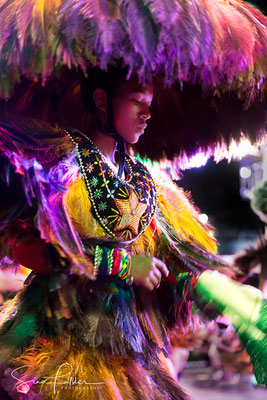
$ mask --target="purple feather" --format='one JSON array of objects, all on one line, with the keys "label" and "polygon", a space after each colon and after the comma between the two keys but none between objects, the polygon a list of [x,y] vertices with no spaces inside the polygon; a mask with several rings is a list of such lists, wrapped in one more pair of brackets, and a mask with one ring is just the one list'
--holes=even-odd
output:
[{"label": "purple feather", "polygon": [[13,0],[3,0],[0,5],[0,24],[1,28],[0,37],[1,38],[0,45],[0,50],[1,52],[2,48],[6,42],[6,41],[11,35],[14,29],[14,18],[16,9],[15,4]]},{"label": "purple feather", "polygon": [[145,0],[144,2],[150,9],[153,16],[157,22],[167,29],[176,22],[179,17],[180,16],[182,11],[182,7],[178,1],[174,0]]},{"label": "purple feather", "polygon": [[91,22],[91,24],[94,28],[94,50],[99,58],[99,65],[105,69],[111,57],[118,58],[118,49],[122,47],[121,39],[124,35],[121,24],[118,22],[121,16],[119,8],[116,2],[108,0],[98,0],[96,1],[82,1],[78,3],[82,4],[81,12],[86,20]]},{"label": "purple feather", "polygon": [[25,40],[25,38],[30,27],[31,23],[33,4],[32,2],[24,1],[23,2],[19,2],[19,4],[17,4],[16,17],[16,25],[17,35],[20,39],[19,44],[20,42],[20,48],[23,48]]},{"label": "purple feather", "polygon": [[123,18],[124,27],[129,37],[135,53],[140,54],[142,60],[146,63],[150,63],[153,58],[154,57],[158,41],[157,34],[157,28],[154,20],[149,8],[145,5],[139,0],[128,0],[122,2],[121,7],[121,11]]},{"label": "purple feather", "polygon": [[57,53],[58,63],[61,64],[63,59],[67,60],[68,55],[71,62],[69,64],[77,65],[77,56],[80,51],[80,34],[83,30],[85,26],[85,22],[83,16],[81,12],[82,6],[81,2],[74,4],[74,6],[72,2],[65,2],[59,10],[58,14],[59,32],[58,37],[61,43],[60,47],[56,49]]},{"label": "purple feather", "polygon": [[[2,0],[0,7],[0,64],[1,74],[0,89],[3,96],[10,92],[22,74],[33,80],[40,74],[44,81],[62,65],[66,65],[70,68],[80,66],[84,69],[92,63],[103,68],[121,58],[124,64],[129,66],[130,73],[135,72],[144,80],[151,80],[154,74],[165,73],[165,82],[170,84],[176,81],[193,83],[198,82],[205,90],[221,87],[235,90],[238,95],[253,97],[264,87],[260,84],[266,73],[264,59],[266,52],[266,19],[261,13],[245,3],[232,0],[223,0],[219,3],[215,0],[138,0],[66,0],[58,3],[49,1],[37,5],[31,0]],[[246,37],[242,38],[247,31]]]}]

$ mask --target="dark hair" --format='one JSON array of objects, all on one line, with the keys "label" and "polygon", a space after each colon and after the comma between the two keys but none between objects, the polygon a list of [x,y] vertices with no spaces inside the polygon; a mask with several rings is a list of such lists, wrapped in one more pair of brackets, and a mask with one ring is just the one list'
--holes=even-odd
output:
[{"label": "dark hair", "polygon": [[107,92],[114,94],[120,83],[126,81],[128,70],[127,68],[109,67],[108,71],[104,71],[97,67],[87,68],[87,77],[81,71],[81,96],[82,102],[85,107],[89,112],[95,110],[95,105],[93,99],[93,94],[96,89],[99,88],[103,89]]}]

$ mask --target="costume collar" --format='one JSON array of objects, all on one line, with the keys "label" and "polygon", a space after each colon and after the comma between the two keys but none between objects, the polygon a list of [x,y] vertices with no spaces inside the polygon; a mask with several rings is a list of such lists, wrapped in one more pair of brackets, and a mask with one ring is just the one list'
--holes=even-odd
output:
[{"label": "costume collar", "polygon": [[68,131],[72,140],[75,145],[79,163],[80,169],[92,207],[94,217],[103,228],[109,237],[120,238],[124,241],[131,242],[141,236],[150,223],[155,213],[157,204],[157,194],[155,185],[153,179],[146,167],[137,160],[126,155],[126,162],[127,168],[125,181],[113,172],[94,144],[86,137],[77,131]]}]

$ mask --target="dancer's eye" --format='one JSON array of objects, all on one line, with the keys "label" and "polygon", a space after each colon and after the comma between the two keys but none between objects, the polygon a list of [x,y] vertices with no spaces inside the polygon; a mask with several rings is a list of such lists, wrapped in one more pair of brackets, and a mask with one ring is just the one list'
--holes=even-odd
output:
[{"label": "dancer's eye", "polygon": [[135,100],[137,99],[132,99],[134,103],[139,104],[141,104],[141,101]]}]

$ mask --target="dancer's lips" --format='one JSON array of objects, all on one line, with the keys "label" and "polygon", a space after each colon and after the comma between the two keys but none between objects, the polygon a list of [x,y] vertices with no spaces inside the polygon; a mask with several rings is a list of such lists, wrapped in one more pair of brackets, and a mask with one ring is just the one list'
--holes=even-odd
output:
[{"label": "dancer's lips", "polygon": [[143,124],[139,124],[138,127],[144,129],[148,126],[147,125],[146,123],[141,123]]}]

